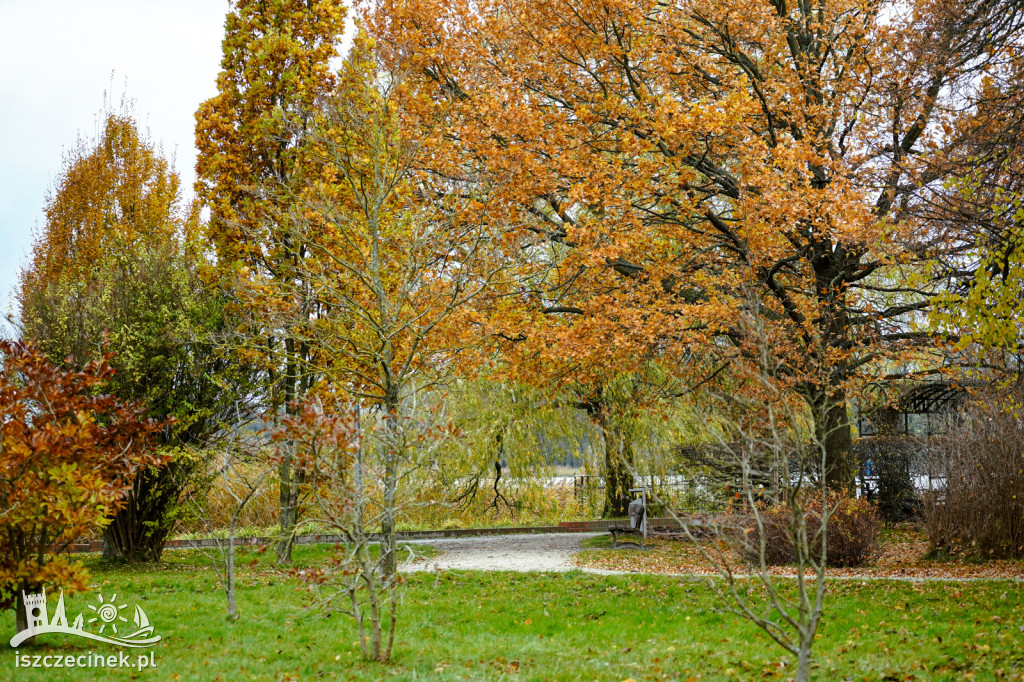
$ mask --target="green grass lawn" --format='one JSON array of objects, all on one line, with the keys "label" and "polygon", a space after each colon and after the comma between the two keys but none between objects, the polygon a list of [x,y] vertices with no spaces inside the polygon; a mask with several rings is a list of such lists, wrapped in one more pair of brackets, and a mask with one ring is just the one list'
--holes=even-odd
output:
[{"label": "green grass lawn", "polygon": [[[223,595],[203,556],[190,552],[167,552],[165,564],[131,568],[89,562],[96,591],[142,605],[163,641],[155,647],[156,670],[48,670],[15,668],[15,651],[8,648],[0,667],[0,680],[108,679],[169,680],[399,679],[412,680],[498,680],[751,679],[792,677],[792,660],[753,626],[724,610],[705,582],[660,576],[598,576],[582,573],[554,574],[470,573],[417,574],[410,577],[401,612],[394,661],[386,666],[361,660],[352,623],[342,614],[320,619],[304,611],[307,595],[297,579],[272,567],[269,555],[246,554],[239,582],[239,622],[225,620]],[[1021,584],[1005,581],[958,583],[943,582],[839,581],[830,584],[826,616],[815,648],[818,680],[946,679],[1021,679],[1024,672],[1024,603]],[[47,635],[37,645],[24,644],[16,652],[27,655],[112,653],[118,650],[109,645]],[[300,546],[294,549],[298,566],[314,565],[327,556],[328,548]],[[66,599],[70,618],[96,602],[96,592]],[[14,634],[14,615],[8,611],[1,622],[6,637]]]}]

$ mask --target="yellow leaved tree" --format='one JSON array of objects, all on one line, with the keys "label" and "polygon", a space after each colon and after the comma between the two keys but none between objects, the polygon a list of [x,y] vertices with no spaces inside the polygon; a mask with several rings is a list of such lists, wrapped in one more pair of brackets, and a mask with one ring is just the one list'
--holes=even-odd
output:
[{"label": "yellow leaved tree", "polygon": [[[265,370],[265,391],[272,414],[288,410],[315,384],[316,378],[309,366],[311,350],[300,330],[319,313],[302,272],[310,250],[294,228],[287,189],[302,168],[304,127],[316,102],[335,85],[331,66],[345,29],[346,8],[336,2],[296,0],[269,3],[255,0],[233,1],[225,23],[222,70],[218,78],[218,94],[201,105],[196,113],[197,193],[211,212],[207,235],[216,251],[220,280],[235,299],[234,309],[247,317],[232,343],[241,359]],[[279,562],[290,563],[292,539],[300,513],[300,493],[305,475],[286,451],[279,466],[281,540],[277,549]]]}]

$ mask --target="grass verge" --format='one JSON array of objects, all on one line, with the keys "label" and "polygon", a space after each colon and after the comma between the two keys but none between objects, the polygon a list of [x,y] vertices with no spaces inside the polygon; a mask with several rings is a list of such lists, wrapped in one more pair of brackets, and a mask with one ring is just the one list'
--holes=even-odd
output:
[{"label": "grass verge", "polygon": [[[757,629],[725,610],[704,581],[651,575],[601,576],[581,573],[543,574],[456,572],[411,575],[402,606],[394,661],[386,666],[361,660],[352,622],[339,613],[324,619],[304,611],[306,597],[300,581],[273,566],[271,554],[245,553],[239,573],[239,622],[226,622],[221,589],[200,554],[174,551],[163,564],[137,567],[109,566],[89,558],[96,592],[118,595],[117,602],[142,605],[163,641],[154,648],[155,670],[15,669],[15,655],[56,655],[115,652],[109,645],[51,635],[7,653],[0,662],[0,680],[271,680],[324,679],[531,680],[784,679],[792,676],[792,661]],[[1020,584],[1006,581],[950,582],[843,581],[830,583],[826,614],[816,649],[817,679],[1021,679],[1024,672],[1024,605]],[[296,567],[309,567],[325,560],[329,547],[296,546]],[[95,593],[66,598],[69,617],[97,602]],[[6,612],[0,631],[13,634],[13,613]]]}]

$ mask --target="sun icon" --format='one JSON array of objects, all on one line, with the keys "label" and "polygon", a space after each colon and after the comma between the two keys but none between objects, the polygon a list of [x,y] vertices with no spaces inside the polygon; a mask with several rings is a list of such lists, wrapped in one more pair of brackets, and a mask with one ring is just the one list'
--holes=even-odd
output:
[{"label": "sun icon", "polygon": [[117,620],[127,623],[127,619],[120,615],[120,610],[128,607],[125,603],[119,606],[115,605],[117,595],[115,593],[108,602],[104,602],[103,594],[99,594],[98,597],[100,604],[98,607],[93,605],[88,605],[88,608],[96,612],[98,617],[90,618],[88,622],[93,623],[100,621],[99,633],[102,634],[106,626],[109,624],[116,635],[118,631],[117,626]]}]

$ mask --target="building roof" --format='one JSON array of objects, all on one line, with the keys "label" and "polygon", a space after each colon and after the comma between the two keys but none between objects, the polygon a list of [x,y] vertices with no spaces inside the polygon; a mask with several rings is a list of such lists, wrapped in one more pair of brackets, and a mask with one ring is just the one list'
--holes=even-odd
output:
[{"label": "building roof", "polygon": [[960,402],[968,396],[971,389],[983,386],[985,382],[974,380],[963,380],[959,381],[935,381],[919,384],[906,391],[900,398],[898,404],[898,409],[901,413],[912,414],[929,414],[941,412],[955,408]]}]

